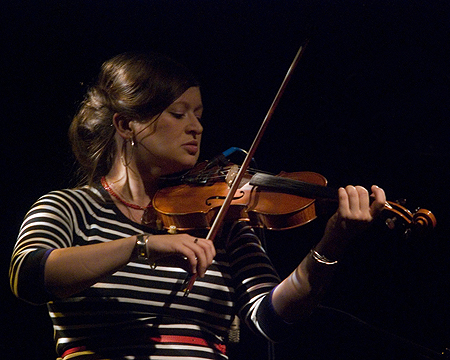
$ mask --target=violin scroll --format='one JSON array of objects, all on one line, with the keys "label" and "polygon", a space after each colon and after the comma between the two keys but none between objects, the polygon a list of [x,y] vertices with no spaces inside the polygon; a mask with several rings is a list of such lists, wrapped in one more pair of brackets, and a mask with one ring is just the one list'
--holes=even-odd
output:
[{"label": "violin scroll", "polygon": [[428,231],[434,229],[437,223],[436,218],[432,212],[426,209],[419,208],[413,213],[402,205],[400,203],[404,204],[405,200],[393,202],[387,201],[383,212],[389,215],[385,218],[385,223],[388,229],[392,230],[400,228],[405,238],[409,238],[413,233],[417,233],[419,235],[423,235]]},{"label": "violin scroll", "polygon": [[426,228],[435,228],[436,224],[436,219],[432,212],[426,209],[419,209],[414,213],[413,218],[413,223],[421,227]]}]

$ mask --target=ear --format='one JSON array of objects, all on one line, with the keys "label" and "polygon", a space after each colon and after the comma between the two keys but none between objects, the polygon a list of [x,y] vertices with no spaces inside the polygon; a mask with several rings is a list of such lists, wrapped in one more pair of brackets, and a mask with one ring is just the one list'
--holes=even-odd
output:
[{"label": "ear", "polygon": [[130,123],[132,123],[132,119],[123,114],[117,113],[113,114],[113,118],[112,122],[115,128],[117,133],[124,139],[127,140],[131,139],[134,135],[133,125]]}]

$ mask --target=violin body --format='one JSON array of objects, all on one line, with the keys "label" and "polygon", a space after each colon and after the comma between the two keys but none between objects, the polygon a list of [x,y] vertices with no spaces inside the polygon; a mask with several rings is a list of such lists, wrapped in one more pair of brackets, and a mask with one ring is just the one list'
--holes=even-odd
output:
[{"label": "violin body", "polygon": [[[288,193],[281,191],[270,191],[263,187],[258,186],[248,185],[253,187],[247,212],[250,222],[256,226],[272,230],[282,230],[294,228],[308,223],[316,218],[316,199]],[[326,186],[327,182],[326,178],[318,173],[317,172],[295,172],[291,173],[283,172],[277,175],[278,178],[289,179],[322,186]]]},{"label": "violin body", "polygon": [[[173,226],[180,230],[201,229],[209,229],[228,191],[228,185],[224,182],[218,182],[211,185],[205,185],[183,184],[177,186],[167,187],[162,189],[157,192],[153,199],[153,207],[157,212],[162,222],[166,228]],[[228,210],[226,219],[237,219],[246,218],[246,205],[249,200],[249,194],[244,192],[239,194],[233,201],[231,206]]]},{"label": "violin body", "polygon": [[[234,196],[225,218],[226,221],[243,220],[249,221],[255,227],[262,227],[272,230],[282,230],[297,227],[316,219],[315,199],[287,193],[282,191],[267,190],[262,187],[254,186],[249,184],[252,175],[246,174]],[[175,226],[177,229],[184,230],[203,228],[209,228],[229,191],[229,184],[220,177],[221,180],[215,181],[210,179],[202,184],[188,183],[164,188],[157,192],[153,200],[153,205],[165,227]],[[292,173],[282,172],[278,176],[283,178],[301,181],[322,186],[327,185],[327,180],[322,175],[312,172],[296,172]]]}]

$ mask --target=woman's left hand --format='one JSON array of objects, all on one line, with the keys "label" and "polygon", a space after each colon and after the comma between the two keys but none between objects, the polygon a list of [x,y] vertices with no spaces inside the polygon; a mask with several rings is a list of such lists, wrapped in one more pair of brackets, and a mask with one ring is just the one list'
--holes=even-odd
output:
[{"label": "woman's left hand", "polygon": [[339,207],[337,211],[329,221],[327,225],[326,236],[334,238],[350,238],[356,236],[366,228],[379,214],[383,210],[386,200],[385,194],[383,190],[377,186],[374,185],[371,187],[372,193],[369,197],[369,192],[362,186],[349,186],[338,189],[339,199]]}]

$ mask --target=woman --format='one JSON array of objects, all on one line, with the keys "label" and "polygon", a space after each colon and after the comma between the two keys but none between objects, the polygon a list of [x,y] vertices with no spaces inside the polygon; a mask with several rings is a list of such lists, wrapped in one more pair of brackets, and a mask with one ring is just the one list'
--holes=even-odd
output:
[{"label": "woman", "polygon": [[[235,313],[254,331],[273,341],[282,340],[290,329],[310,313],[318,302],[350,240],[381,211],[385,202],[384,191],[376,186],[372,187],[374,201],[370,203],[368,191],[361,187],[339,188],[339,208],[328,224],[323,238],[287,279],[281,282],[251,227],[245,223],[225,224],[215,242],[187,234],[168,234],[159,227],[151,203],[161,177],[192,168],[197,162],[203,128],[200,120],[203,112],[199,83],[183,66],[160,55],[122,54],[104,63],[97,82],[89,91],[71,125],[69,135],[84,176],[85,186],[52,192],[38,200],[25,217],[12,258],[10,271],[11,287],[16,296],[34,304],[47,303],[54,326],[57,352],[60,359],[128,359],[178,358],[227,359],[225,338]],[[187,273],[199,275],[188,298],[182,291]]]}]

